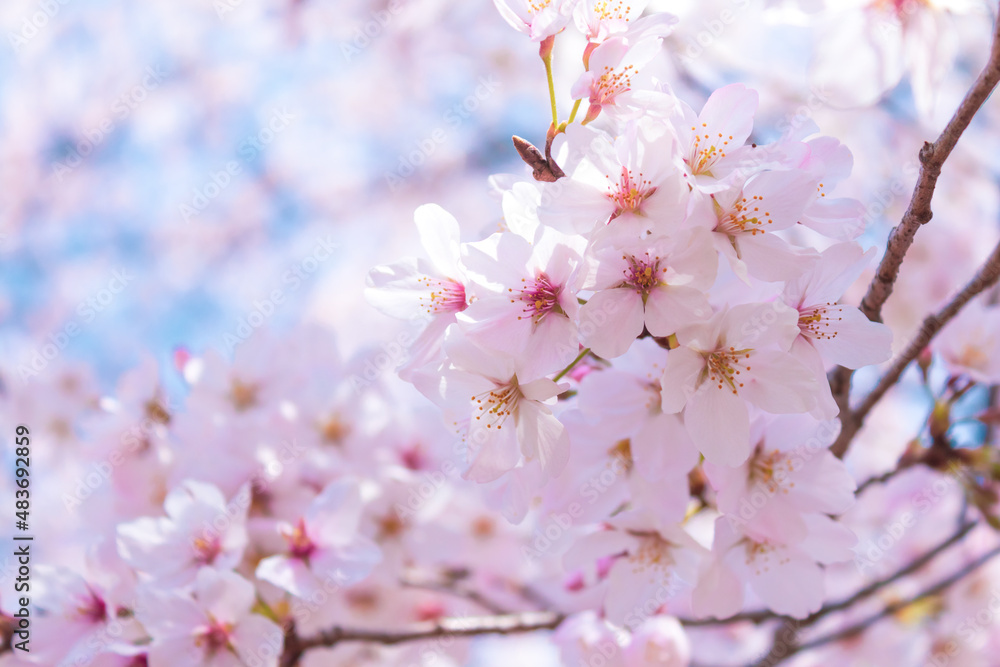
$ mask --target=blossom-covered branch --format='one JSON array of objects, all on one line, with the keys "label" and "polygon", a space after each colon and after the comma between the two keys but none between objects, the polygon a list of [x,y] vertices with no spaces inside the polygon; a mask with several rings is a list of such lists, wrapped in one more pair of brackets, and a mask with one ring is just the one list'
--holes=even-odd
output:
[{"label": "blossom-covered branch", "polygon": [[997,284],[1000,279],[1000,244],[998,244],[974,276],[957,295],[936,313],[926,316],[917,333],[907,346],[894,360],[875,386],[854,410],[848,409],[842,416],[842,430],[831,450],[836,454],[845,452],[855,434],[861,429],[868,414],[890,388],[896,384],[908,366],[920,355],[935,336],[975,297]]},{"label": "blossom-covered branch", "polygon": [[[861,303],[860,309],[872,321],[881,321],[882,307],[891,294],[905,256],[913,242],[918,229],[932,219],[931,202],[944,164],[979,110],[990,96],[1000,81],[1000,22],[996,22],[988,61],[936,141],[924,143],[919,152],[920,170],[908,207],[901,221],[890,233],[884,255]],[[851,409],[849,398],[853,370],[840,366],[831,375],[831,388],[840,410],[842,433],[831,449],[838,457],[843,457],[860,426],[859,417]]]},{"label": "blossom-covered branch", "polygon": [[368,642],[387,645],[445,637],[469,637],[493,634],[508,635],[555,629],[566,616],[553,612],[526,611],[518,613],[475,617],[446,618],[415,624],[396,630],[388,631],[335,627],[314,635],[301,638],[297,636],[293,627],[286,635],[285,652],[282,658],[282,665],[290,667],[295,664],[305,651],[319,647],[331,647],[344,642]]}]

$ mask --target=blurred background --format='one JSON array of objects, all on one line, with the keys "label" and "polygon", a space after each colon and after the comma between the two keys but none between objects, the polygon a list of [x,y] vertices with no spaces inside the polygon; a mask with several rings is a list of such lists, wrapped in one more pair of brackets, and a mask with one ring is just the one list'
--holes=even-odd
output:
[{"label": "blurred background", "polygon": [[[151,0],[141,3],[106,0],[6,0],[0,8],[5,45],[0,50],[0,375],[11,394],[48,377],[54,367],[87,364],[105,389],[148,354],[167,370],[188,355],[216,349],[228,356],[260,328],[280,333],[306,322],[322,323],[345,354],[389,338],[395,325],[376,313],[361,298],[367,269],[416,252],[412,209],[433,200],[458,215],[467,241],[496,229],[501,210],[486,177],[499,172],[527,173],[509,144],[513,133],[541,144],[548,121],[544,72],[533,44],[506,25],[489,0]],[[985,3],[965,2],[956,12],[936,10],[929,19],[857,23],[855,3],[658,0],[650,8],[674,12],[681,18],[653,72],[696,109],[717,86],[741,80],[762,90],[756,134],[763,142],[812,125],[844,141],[855,154],[855,172],[840,188],[869,205],[867,244],[880,244],[908,201],[921,142],[935,137],[985,60],[992,17]],[[928,308],[967,279],[997,237],[997,108],[988,104],[943,175],[934,224],[921,234],[901,279],[907,286],[888,306],[889,322],[904,336]],[[580,72],[579,46],[568,37],[556,46],[556,74],[563,112],[569,107],[568,89]],[[179,378],[167,372],[164,381],[179,391]],[[931,259],[944,268],[926,271]]]}]

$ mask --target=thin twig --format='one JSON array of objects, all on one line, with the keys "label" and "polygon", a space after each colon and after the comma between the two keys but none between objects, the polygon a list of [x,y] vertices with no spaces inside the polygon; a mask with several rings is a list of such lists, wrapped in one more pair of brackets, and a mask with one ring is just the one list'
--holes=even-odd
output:
[{"label": "thin twig", "polygon": [[860,601],[869,597],[890,584],[918,570],[948,548],[962,539],[977,525],[974,521],[964,524],[953,534],[932,549],[924,553],[902,568],[885,578],[876,581],[861,589],[849,597],[837,602],[827,604],[803,620],[782,616],[766,610],[741,613],[724,619],[680,619],[682,625],[690,627],[726,625],[733,623],[746,621],[758,624],[773,620],[781,620],[787,622],[793,622],[802,627],[810,625],[831,613],[845,609]]},{"label": "thin twig", "polygon": [[[861,303],[861,310],[870,320],[881,321],[882,307],[891,294],[905,254],[913,242],[917,230],[932,218],[931,202],[942,167],[971,121],[1000,81],[1000,20],[995,26],[989,61],[934,144],[925,142],[919,153],[921,168],[909,205],[901,221],[890,233],[885,253]],[[840,367],[831,374],[830,382],[834,397],[841,410],[842,434],[831,449],[838,457],[842,457],[859,427],[850,410],[849,398],[852,370]]]},{"label": "thin twig", "polygon": [[901,462],[894,468],[882,474],[873,476],[867,479],[858,486],[855,492],[855,496],[858,497],[868,488],[876,484],[883,484],[893,478],[898,474],[912,467],[918,463],[919,459],[914,458],[907,462]]},{"label": "thin twig", "polygon": [[832,633],[800,645],[794,652],[799,652],[858,635],[863,632],[876,622],[926,598],[939,594],[995,557],[1000,554],[1000,545],[979,557],[952,575],[919,593],[907,599],[887,605],[884,609],[858,622]]},{"label": "thin twig", "polygon": [[405,587],[432,591],[450,595],[469,601],[494,614],[508,614],[510,610],[489,599],[478,591],[457,581],[421,580],[402,578],[399,583]]},{"label": "thin twig", "polygon": [[829,614],[849,608],[858,602],[872,596],[880,590],[904,577],[917,571],[941,553],[964,538],[977,524],[976,522],[969,522],[963,524],[956,532],[932,549],[926,552],[888,577],[873,583],[839,602],[826,605],[805,620],[803,624],[812,624]]},{"label": "thin twig", "polygon": [[831,449],[837,455],[844,453],[850,441],[861,427],[870,411],[892,386],[896,384],[905,370],[919,355],[948,322],[952,320],[970,300],[994,285],[1000,280],[1000,244],[998,244],[972,280],[945,306],[938,313],[929,315],[924,320],[917,334],[910,342],[902,353],[898,356],[857,408],[842,418],[842,430]]},{"label": "thin twig", "polygon": [[391,645],[414,641],[448,637],[469,637],[490,634],[508,635],[555,629],[564,619],[564,615],[553,612],[530,612],[477,617],[444,618],[434,621],[414,623],[397,630],[379,630],[351,628],[336,626],[312,636],[303,638],[298,637],[293,625],[286,634],[285,651],[282,660],[283,667],[292,667],[306,650],[321,647],[331,647],[346,642],[366,642],[384,645]]}]

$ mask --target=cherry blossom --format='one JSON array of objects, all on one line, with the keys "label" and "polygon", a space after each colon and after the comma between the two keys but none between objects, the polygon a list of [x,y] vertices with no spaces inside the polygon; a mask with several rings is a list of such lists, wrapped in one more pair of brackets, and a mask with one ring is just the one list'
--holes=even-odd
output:
[{"label": "cherry blossom", "polygon": [[811,177],[803,172],[789,171],[767,171],[755,175],[739,187],[718,191],[699,203],[696,218],[713,232],[713,239],[720,254],[727,259],[737,275],[746,281],[748,274],[758,279],[771,282],[790,280],[804,272],[815,259],[815,251],[793,248],[776,233],[795,225],[812,196],[813,183]]},{"label": "cherry blossom", "polygon": [[841,296],[869,264],[872,253],[864,253],[857,244],[845,243],[833,246],[824,251],[813,267],[805,274],[786,284],[783,297],[786,303],[798,310],[800,334],[793,346],[794,353],[807,363],[813,363],[812,357],[818,355],[826,365],[837,364],[850,368],[857,368],[886,361],[891,353],[892,333],[885,325],[869,321],[857,308],[839,303]]},{"label": "cherry blossom", "polygon": [[125,560],[139,571],[153,575],[165,584],[181,585],[191,582],[203,566],[210,566],[224,569],[236,566],[240,561],[247,543],[245,522],[250,498],[250,490],[245,486],[239,494],[228,502],[219,490],[211,485],[191,480],[183,483],[168,494],[164,503],[165,518],[143,518],[118,526],[119,551]]},{"label": "cherry blossom", "polygon": [[602,237],[643,237],[651,228],[660,234],[682,227],[684,214],[681,196],[682,182],[678,175],[677,163],[679,159],[676,140],[669,126],[652,120],[644,120],[628,126],[622,136],[614,140],[603,133],[574,125],[567,132],[567,147],[582,153],[567,177],[547,186],[548,202],[539,209],[538,215],[545,223],[564,230]]},{"label": "cherry blossom", "polygon": [[[178,71],[116,123],[114,141],[96,142],[93,127],[134,82],[101,75],[93,99],[80,86],[26,87],[65,69],[55,36],[90,34],[107,16],[70,11],[27,43],[12,31],[14,50],[33,67],[10,77],[9,141],[0,146],[10,196],[0,246],[5,252],[0,420],[14,441],[5,460],[30,472],[0,479],[0,488],[30,524],[0,566],[0,665],[153,666],[563,664],[595,666],[993,664],[1000,569],[996,386],[1000,379],[997,230],[995,81],[1000,50],[986,47],[992,7],[979,0],[884,0],[650,3],[645,0],[500,0],[490,3],[293,3],[212,21],[151,0],[157,21],[100,46],[125,62],[147,62],[151,44],[162,62],[197,63],[202,79]],[[204,165],[212,184],[138,189],[131,172],[157,176],[140,159],[111,186],[105,174],[138,154],[157,166]],[[239,22],[256,67],[239,69],[196,46],[218,42],[229,19]],[[306,123],[244,135],[275,97],[301,102]],[[197,98],[208,122],[187,123],[171,109]],[[83,50],[79,66],[108,74]],[[100,229],[96,246],[77,232]],[[329,68],[331,49],[349,66]]]},{"label": "cherry blossom", "polygon": [[803,539],[807,533],[806,514],[841,515],[853,505],[855,484],[843,463],[827,450],[831,440],[823,441],[822,434],[834,435],[838,429],[829,423],[817,425],[814,419],[806,415],[790,415],[777,417],[761,417],[751,427],[751,442],[756,442],[753,452],[746,462],[735,468],[706,463],[705,471],[709,481],[718,493],[717,500],[718,508],[731,522],[751,526],[757,534],[772,539]]},{"label": "cherry blossom", "polygon": [[825,596],[824,575],[820,565],[851,559],[850,548],[857,539],[851,531],[821,514],[805,515],[808,534],[804,539],[789,541],[769,539],[746,527],[735,525],[724,517],[716,519],[711,559],[707,561],[692,597],[693,610],[700,616],[710,615],[721,618],[732,615],[743,608],[744,588],[748,587],[770,610],[796,618],[803,618],[819,609]]},{"label": "cherry blossom", "polygon": [[588,40],[591,44],[600,44],[614,37],[627,35],[632,36],[654,30],[660,36],[666,36],[677,22],[677,18],[665,12],[660,12],[642,16],[649,0],[638,0],[632,3],[625,0],[582,0],[575,5],[573,16],[577,28]]},{"label": "cherry blossom", "polygon": [[534,243],[510,232],[495,234],[486,240],[466,246],[464,260],[469,272],[482,288],[477,291],[478,299],[458,316],[458,320],[469,337],[480,345],[504,353],[523,357],[526,368],[537,368],[537,372],[554,372],[569,363],[577,352],[576,316],[579,306],[576,298],[581,278],[580,243],[553,231],[546,229]]},{"label": "cherry blossom", "polygon": [[622,37],[611,38],[597,46],[590,55],[587,70],[577,81],[571,90],[572,98],[585,100],[590,104],[583,122],[587,123],[597,118],[603,110],[628,105],[631,100],[645,97],[641,92],[633,91],[633,80],[639,76],[641,70],[653,59],[661,45],[661,38],[649,35],[632,42]]},{"label": "cherry blossom", "polygon": [[406,367],[415,367],[434,359],[439,351],[445,328],[455,321],[456,314],[466,309],[471,296],[469,282],[461,262],[459,228],[457,220],[438,205],[428,204],[417,209],[414,216],[423,246],[430,260],[412,259],[389,266],[377,267],[369,273],[366,296],[371,303],[390,316],[412,321],[425,318],[430,321],[409,349],[410,360]]},{"label": "cherry blossom", "polygon": [[140,606],[139,619],[154,638],[148,653],[149,667],[157,667],[180,664],[194,664],[232,667],[255,664],[277,667],[285,638],[280,627],[272,621],[251,611],[255,603],[254,585],[236,574],[207,567],[199,571],[191,597],[152,590],[144,591],[144,601]]},{"label": "cherry blossom", "polygon": [[581,539],[563,559],[568,568],[591,566],[599,557],[614,556],[607,578],[604,605],[605,614],[609,621],[629,627],[636,625],[647,600],[657,600],[656,608],[697,582],[699,564],[703,555],[703,549],[681,526],[664,523],[640,512],[623,513],[608,523],[613,529],[596,532]]},{"label": "cherry blossom", "polygon": [[[594,321],[593,333],[584,337],[584,341],[596,354],[609,359],[622,355],[644,329],[654,336],[666,337],[711,315],[712,311],[705,294],[714,282],[718,259],[709,235],[696,229],[667,239],[605,247],[593,253],[597,269],[585,288],[594,290],[594,294],[580,310],[581,321]],[[595,315],[603,311],[615,313],[615,318],[599,318]]]},{"label": "cherry blossom", "polygon": [[1000,376],[1000,342],[995,333],[1000,325],[1000,308],[993,306],[985,306],[977,301],[969,306],[950,324],[936,341],[935,348],[953,371],[967,374],[976,381],[987,383],[996,382]]},{"label": "cherry blossom", "polygon": [[568,441],[564,427],[546,404],[564,390],[559,385],[524,366],[523,360],[502,354],[488,354],[463,335],[450,333],[445,343],[451,364],[434,375],[421,378],[417,384],[419,389],[444,408],[446,420],[455,424],[466,446],[468,466],[463,475],[468,479],[481,482],[492,481],[516,466],[522,455],[530,460],[537,460],[548,474],[557,474],[565,464],[568,454]]},{"label": "cherry blossom", "polygon": [[826,390],[811,370],[786,351],[798,333],[798,319],[795,311],[779,302],[759,304],[743,304],[717,313],[707,323],[694,325],[677,333],[680,347],[668,354],[661,382],[662,409],[669,413],[684,412],[684,422],[696,445],[710,462],[731,466],[742,464],[750,454],[749,404],[775,414],[810,412]]},{"label": "cherry blossom", "polygon": [[539,42],[562,31],[571,20],[574,8],[579,0],[494,0],[494,4],[505,21],[518,31],[527,35],[535,42]]},{"label": "cherry blossom", "polygon": [[685,105],[681,105],[681,116],[676,122],[678,135],[686,169],[685,176],[691,185],[708,194],[726,187],[731,179],[740,175],[739,169],[744,166],[749,158],[749,149],[745,144],[751,133],[759,99],[758,93],[741,84],[733,84],[713,91],[699,115]]},{"label": "cherry blossom", "polygon": [[300,597],[306,597],[323,587],[322,582],[332,576],[343,586],[365,578],[381,559],[381,552],[375,544],[356,533],[363,501],[359,484],[348,481],[330,483],[310,504],[304,515],[292,523],[281,523],[277,529],[285,543],[284,552],[262,559],[256,569],[256,576]]}]

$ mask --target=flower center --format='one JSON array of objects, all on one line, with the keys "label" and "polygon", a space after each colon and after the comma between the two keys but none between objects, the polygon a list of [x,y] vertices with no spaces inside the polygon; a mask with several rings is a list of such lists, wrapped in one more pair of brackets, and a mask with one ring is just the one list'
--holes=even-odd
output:
[{"label": "flower center", "polygon": [[731,210],[727,211],[723,210],[713,198],[719,220],[714,231],[734,236],[745,233],[753,235],[765,233],[765,226],[773,223],[769,211],[760,211],[763,204],[764,197],[760,195],[754,195],[748,200],[745,196],[738,199]]},{"label": "flower center", "polygon": [[631,472],[634,466],[634,461],[631,448],[631,440],[627,438],[617,442],[615,446],[609,449],[608,453],[612,460],[607,467],[614,472],[614,466],[616,462],[623,467],[626,473]]},{"label": "flower center", "polygon": [[482,541],[490,539],[496,535],[496,524],[492,518],[484,515],[478,517],[471,522],[471,533],[474,538]]},{"label": "flower center", "polygon": [[406,525],[395,510],[391,510],[389,513],[381,517],[376,520],[378,527],[378,541],[397,538],[404,533],[406,529]]},{"label": "flower center", "polygon": [[769,570],[772,565],[780,566],[789,562],[790,558],[786,556],[774,558],[773,554],[777,551],[777,547],[767,542],[757,542],[749,538],[744,538],[745,560],[745,564],[754,566],[756,575],[759,575]]},{"label": "flower center", "polygon": [[104,600],[96,593],[88,587],[89,597],[82,599],[77,607],[77,611],[80,616],[88,621],[95,623],[103,622],[107,616],[107,606]]},{"label": "flower center", "polygon": [[348,604],[356,613],[369,614],[378,610],[381,601],[379,595],[375,590],[369,589],[360,589],[355,588],[348,590],[345,594],[346,600]]},{"label": "flower center", "polygon": [[614,3],[610,0],[602,0],[594,4],[593,11],[598,20],[620,20],[629,21],[629,14],[631,10],[631,6],[625,6],[623,0],[618,0]]},{"label": "flower center", "polygon": [[515,376],[507,384],[497,385],[494,389],[472,397],[475,421],[486,421],[486,428],[491,430],[494,426],[499,431],[507,418],[516,412],[518,402],[521,397],[521,393]]},{"label": "flower center", "polygon": [[772,493],[780,489],[786,495],[795,483],[789,480],[789,474],[795,470],[790,455],[779,451],[772,451],[765,454],[758,449],[758,453],[752,458],[749,468],[749,478],[751,482],[757,482],[764,485]]},{"label": "flower center", "polygon": [[660,274],[667,272],[667,268],[660,268],[660,260],[659,256],[652,258],[646,257],[642,259],[629,255],[623,255],[623,259],[627,262],[627,267],[623,270],[624,278],[624,284],[634,289],[645,297],[649,294],[651,290],[661,284],[659,278]]},{"label": "flower center", "polygon": [[159,400],[154,398],[146,402],[144,406],[145,414],[153,421],[162,424],[168,424],[171,418],[169,413]]},{"label": "flower center", "polygon": [[643,201],[655,193],[657,188],[652,185],[651,181],[642,178],[642,173],[638,173],[638,178],[634,178],[631,170],[623,166],[618,184],[609,185],[608,198],[615,202],[617,206],[609,221],[614,219],[626,212],[637,214],[641,214],[641,205]]},{"label": "flower center", "polygon": [[208,654],[211,655],[223,650],[231,650],[230,637],[232,630],[231,624],[214,621],[211,625],[202,628],[197,632],[194,643],[198,646],[204,646]]},{"label": "flower center", "polygon": [[[727,139],[722,133],[718,133],[718,138],[713,140],[710,133],[699,134],[697,126],[692,126],[691,130],[695,133],[689,157],[686,161],[694,174],[711,176],[711,168],[721,159],[727,156],[725,147],[734,139],[730,134]],[[701,123],[703,133],[707,127],[707,123]]]},{"label": "flower center", "polygon": [[[521,280],[526,284],[521,288],[520,301],[526,304],[523,309],[524,315],[530,317],[537,324],[550,312],[562,313],[562,309],[559,305],[558,301],[562,286],[553,284],[550,279],[545,273],[541,273],[534,281]],[[522,320],[524,316],[518,316],[518,320]]]},{"label": "flower center", "polygon": [[[834,319],[830,312],[840,314],[843,310],[830,302],[825,305],[801,310],[798,324],[801,334],[810,338],[822,340],[833,340],[838,334],[837,328],[831,329],[831,323]],[[835,321],[841,321],[842,317],[837,316]]]},{"label": "flower center", "polygon": [[202,536],[196,537],[193,541],[193,549],[195,553],[195,562],[201,565],[211,565],[222,551],[221,542],[218,535],[213,536]]},{"label": "flower center", "polygon": [[638,572],[653,569],[664,572],[676,564],[671,552],[673,545],[662,537],[659,533],[642,531],[628,531],[631,535],[640,538],[639,546],[628,558],[633,567],[633,571]]},{"label": "flower center", "polygon": [[927,7],[927,0],[874,0],[871,5],[876,8],[895,13],[898,18],[902,19],[904,15],[910,14],[922,7]]},{"label": "flower center", "polygon": [[254,383],[246,383],[237,378],[233,378],[229,397],[235,409],[239,412],[245,411],[256,405],[258,401],[258,386]]},{"label": "flower center", "polygon": [[421,308],[425,309],[429,315],[435,315],[443,313],[453,313],[463,311],[467,306],[466,295],[464,285],[451,279],[437,279],[422,275],[418,280],[425,288],[430,290],[430,296],[421,296],[419,300]]},{"label": "flower center", "polygon": [[616,96],[631,89],[631,78],[640,72],[632,65],[628,65],[617,71],[609,66],[605,66],[603,73],[597,78],[595,89],[591,97],[591,104],[603,105],[612,103]]},{"label": "flower center", "polygon": [[721,389],[725,386],[729,387],[733,394],[738,394],[737,389],[744,386],[739,377],[743,371],[750,371],[750,366],[742,366],[750,357],[751,349],[736,350],[733,346],[727,351],[717,351],[706,355],[706,369],[702,373],[707,374],[709,379]]},{"label": "flower center", "polygon": [[954,363],[972,369],[985,369],[990,359],[990,355],[979,346],[970,342],[968,342],[962,345],[958,355],[954,359]]},{"label": "flower center", "polygon": [[340,445],[350,432],[350,426],[340,419],[338,415],[334,414],[326,418],[319,421],[317,425],[320,435],[324,442],[334,445]]},{"label": "flower center", "polygon": [[308,534],[306,528],[304,518],[299,518],[298,522],[293,526],[291,530],[283,530],[283,535],[288,542],[289,546],[289,554],[294,558],[306,560],[316,551],[317,547]]}]

